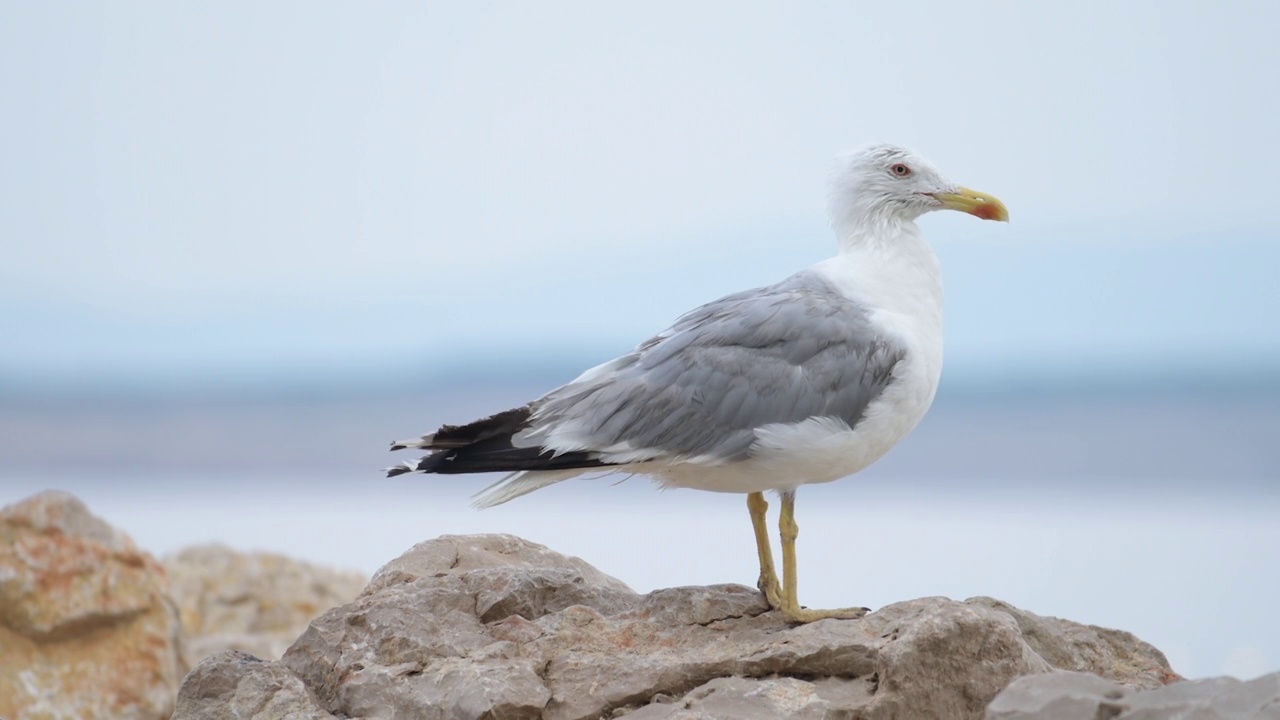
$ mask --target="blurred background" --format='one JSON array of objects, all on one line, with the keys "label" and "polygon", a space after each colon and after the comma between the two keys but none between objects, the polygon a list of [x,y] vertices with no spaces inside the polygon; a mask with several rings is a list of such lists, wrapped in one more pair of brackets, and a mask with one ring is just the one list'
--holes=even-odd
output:
[{"label": "blurred background", "polygon": [[1280,668],[1280,296],[1278,5],[1266,2],[1133,2],[922,2],[553,4],[331,3],[2,3],[0,11],[0,505],[51,487],[70,490],[157,555],[211,539],[371,572],[416,542],[447,532],[513,532],[583,558],[639,589],[755,580],[755,556],[742,497],[653,489],[644,481],[574,480],[487,512],[470,510],[467,498],[497,478],[382,477],[387,443],[524,402],[663,329],[678,313],[728,292],[770,282],[833,253],[824,213],[824,178],[832,155],[872,140],[915,147],[958,182],[1001,196],[1013,213],[1007,226],[950,213],[922,220],[945,266],[948,360],[934,411],[892,455],[855,478],[799,493],[802,600],[812,606],[883,605],[925,595],[991,595],[1032,611],[1131,631],[1165,651],[1181,674],[1250,677]]}]

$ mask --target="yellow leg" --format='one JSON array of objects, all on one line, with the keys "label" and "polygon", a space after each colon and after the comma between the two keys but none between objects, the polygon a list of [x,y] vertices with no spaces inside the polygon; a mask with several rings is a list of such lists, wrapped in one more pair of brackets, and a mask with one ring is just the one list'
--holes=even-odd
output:
[{"label": "yellow leg", "polygon": [[782,506],[779,519],[779,528],[783,557],[783,567],[784,607],[797,609],[801,607],[798,600],[797,562],[795,545],[799,530],[798,525],[794,518],[794,492],[785,492],[781,494]]},{"label": "yellow leg", "polygon": [[756,541],[760,567],[760,573],[757,586],[764,595],[771,608],[779,608],[782,602],[782,593],[772,556],[771,545],[766,522],[768,504],[761,492],[748,493],[747,501]]},{"label": "yellow leg", "polygon": [[795,545],[799,529],[794,517],[794,491],[783,491],[781,495],[781,511],[779,521],[783,558],[783,594],[781,605],[770,603],[773,607],[783,612],[786,617],[793,622],[805,623],[827,618],[844,619],[854,619],[862,617],[868,612],[867,608],[847,608],[832,610],[811,610],[801,607],[798,600],[797,562]]}]

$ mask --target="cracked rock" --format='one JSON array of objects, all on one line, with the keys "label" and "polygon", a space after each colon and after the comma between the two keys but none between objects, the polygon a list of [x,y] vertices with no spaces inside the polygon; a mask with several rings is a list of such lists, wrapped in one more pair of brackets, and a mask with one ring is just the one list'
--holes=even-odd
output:
[{"label": "cracked rock", "polygon": [[337,720],[334,716],[322,709],[300,679],[276,662],[266,662],[243,651],[227,650],[208,656],[189,674],[182,684],[174,717],[196,717],[221,720]]},{"label": "cracked rock", "polygon": [[[319,616],[277,663],[234,663],[224,653],[205,660],[184,682],[175,719],[222,718],[216,702],[196,699],[194,688],[234,688],[244,703],[249,699],[236,677],[285,671],[301,685],[283,679],[275,685],[305,688],[307,701],[326,714],[356,718],[464,718],[574,720],[633,716],[639,719],[802,718],[858,717],[867,720],[930,718],[982,719],[987,704],[1015,678],[1065,668],[1086,670],[1131,688],[1152,688],[1177,679],[1160,652],[1128,634],[1037,616],[985,597],[961,602],[928,597],[887,606],[859,620],[825,620],[795,627],[767,608],[756,589],[736,585],[672,588],[641,595],[583,562],[510,535],[445,536],[418,545],[380,570],[356,600]],[[227,691],[202,696],[228,698]]]}]

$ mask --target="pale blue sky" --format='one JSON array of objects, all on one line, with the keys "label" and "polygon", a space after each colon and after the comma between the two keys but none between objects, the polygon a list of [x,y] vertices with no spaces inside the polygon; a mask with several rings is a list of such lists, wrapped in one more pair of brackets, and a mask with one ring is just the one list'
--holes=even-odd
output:
[{"label": "pale blue sky", "polygon": [[0,5],[0,322],[7,326],[0,369],[19,377],[208,375],[379,368],[450,362],[493,350],[517,363],[524,352],[554,354],[559,341],[587,360],[628,347],[691,306],[732,290],[771,281],[832,252],[823,214],[823,179],[832,154],[868,141],[892,141],[918,148],[959,182],[999,195],[1012,210],[1010,226],[939,215],[924,222],[945,263],[948,292],[948,363],[952,373],[1260,364],[1280,360],[1277,219],[1279,4],[1260,2],[650,4],[627,9],[595,4],[64,3]]}]

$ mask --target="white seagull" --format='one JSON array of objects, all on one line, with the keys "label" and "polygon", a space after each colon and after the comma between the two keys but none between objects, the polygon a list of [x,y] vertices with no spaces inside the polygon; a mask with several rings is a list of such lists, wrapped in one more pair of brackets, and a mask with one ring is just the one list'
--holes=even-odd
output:
[{"label": "white seagull", "polygon": [[[942,289],[939,263],[915,221],[933,210],[954,209],[988,220],[1008,221],[1007,209],[997,198],[953,184],[925,159],[906,149],[882,143],[839,157],[830,178],[829,214],[839,245],[837,254],[772,285],[732,294],[690,311],[665,330],[624,355],[592,369],[529,404],[460,426],[446,425],[421,439],[394,442],[391,449],[420,448],[433,453],[387,470],[388,477],[410,472],[459,474],[501,471],[510,473],[477,496],[476,506],[490,507],[583,473],[618,472],[646,475],[662,486],[746,494],[760,563],[758,586],[771,606],[793,622],[862,617],[867,609],[811,610],[800,605],[797,595],[794,502],[798,486],[833,481],[860,471],[879,459],[915,427],[934,400],[943,363]],[[767,529],[765,491],[777,491],[781,500],[782,583],[777,578]]]}]

